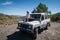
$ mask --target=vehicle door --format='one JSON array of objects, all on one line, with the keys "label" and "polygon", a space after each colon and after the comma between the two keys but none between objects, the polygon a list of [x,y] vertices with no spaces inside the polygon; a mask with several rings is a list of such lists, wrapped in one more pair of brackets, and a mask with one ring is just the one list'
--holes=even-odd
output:
[{"label": "vehicle door", "polygon": [[41,28],[44,28],[46,24],[44,15],[41,15]]}]

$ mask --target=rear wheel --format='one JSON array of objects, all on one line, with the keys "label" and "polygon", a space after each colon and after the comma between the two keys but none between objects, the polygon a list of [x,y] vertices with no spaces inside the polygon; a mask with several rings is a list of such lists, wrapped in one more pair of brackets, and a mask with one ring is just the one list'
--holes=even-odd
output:
[{"label": "rear wheel", "polygon": [[49,22],[48,24],[49,28],[51,25]]},{"label": "rear wheel", "polygon": [[52,26],[49,24],[51,23],[47,23],[46,27],[45,28],[47,31],[48,27]]},{"label": "rear wheel", "polygon": [[49,25],[50,26],[51,26],[50,22]]}]

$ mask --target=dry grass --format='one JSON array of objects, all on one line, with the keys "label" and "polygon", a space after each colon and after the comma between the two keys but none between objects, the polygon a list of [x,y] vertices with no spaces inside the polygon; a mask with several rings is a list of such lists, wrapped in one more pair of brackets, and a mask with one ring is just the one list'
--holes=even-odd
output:
[{"label": "dry grass", "polygon": [[7,25],[10,24],[14,24],[21,20],[22,20],[22,19],[15,16],[6,15],[4,14],[0,14],[0,25],[3,24]]}]

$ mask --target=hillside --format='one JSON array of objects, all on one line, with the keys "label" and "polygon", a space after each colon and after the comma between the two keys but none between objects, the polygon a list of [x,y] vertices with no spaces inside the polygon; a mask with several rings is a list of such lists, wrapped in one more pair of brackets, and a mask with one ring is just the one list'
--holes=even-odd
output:
[{"label": "hillside", "polygon": [[0,24],[7,24],[5,25],[10,24],[14,24],[21,20],[22,20],[22,19],[16,16],[8,15],[1,13],[0,14]]},{"label": "hillside", "polygon": [[51,16],[51,21],[58,22],[60,22],[60,13],[57,13]]}]

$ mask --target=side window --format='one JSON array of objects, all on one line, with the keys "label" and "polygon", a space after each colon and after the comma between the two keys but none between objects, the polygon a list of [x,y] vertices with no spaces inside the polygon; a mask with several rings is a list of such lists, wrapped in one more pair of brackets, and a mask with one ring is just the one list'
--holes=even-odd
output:
[{"label": "side window", "polygon": [[50,15],[45,15],[45,19],[46,19],[50,18]]},{"label": "side window", "polygon": [[50,18],[50,15],[48,15],[48,18]]},{"label": "side window", "polygon": [[47,17],[49,16],[45,15],[45,19],[49,18]]},{"label": "side window", "polygon": [[41,20],[44,20],[44,17],[43,14]]}]

